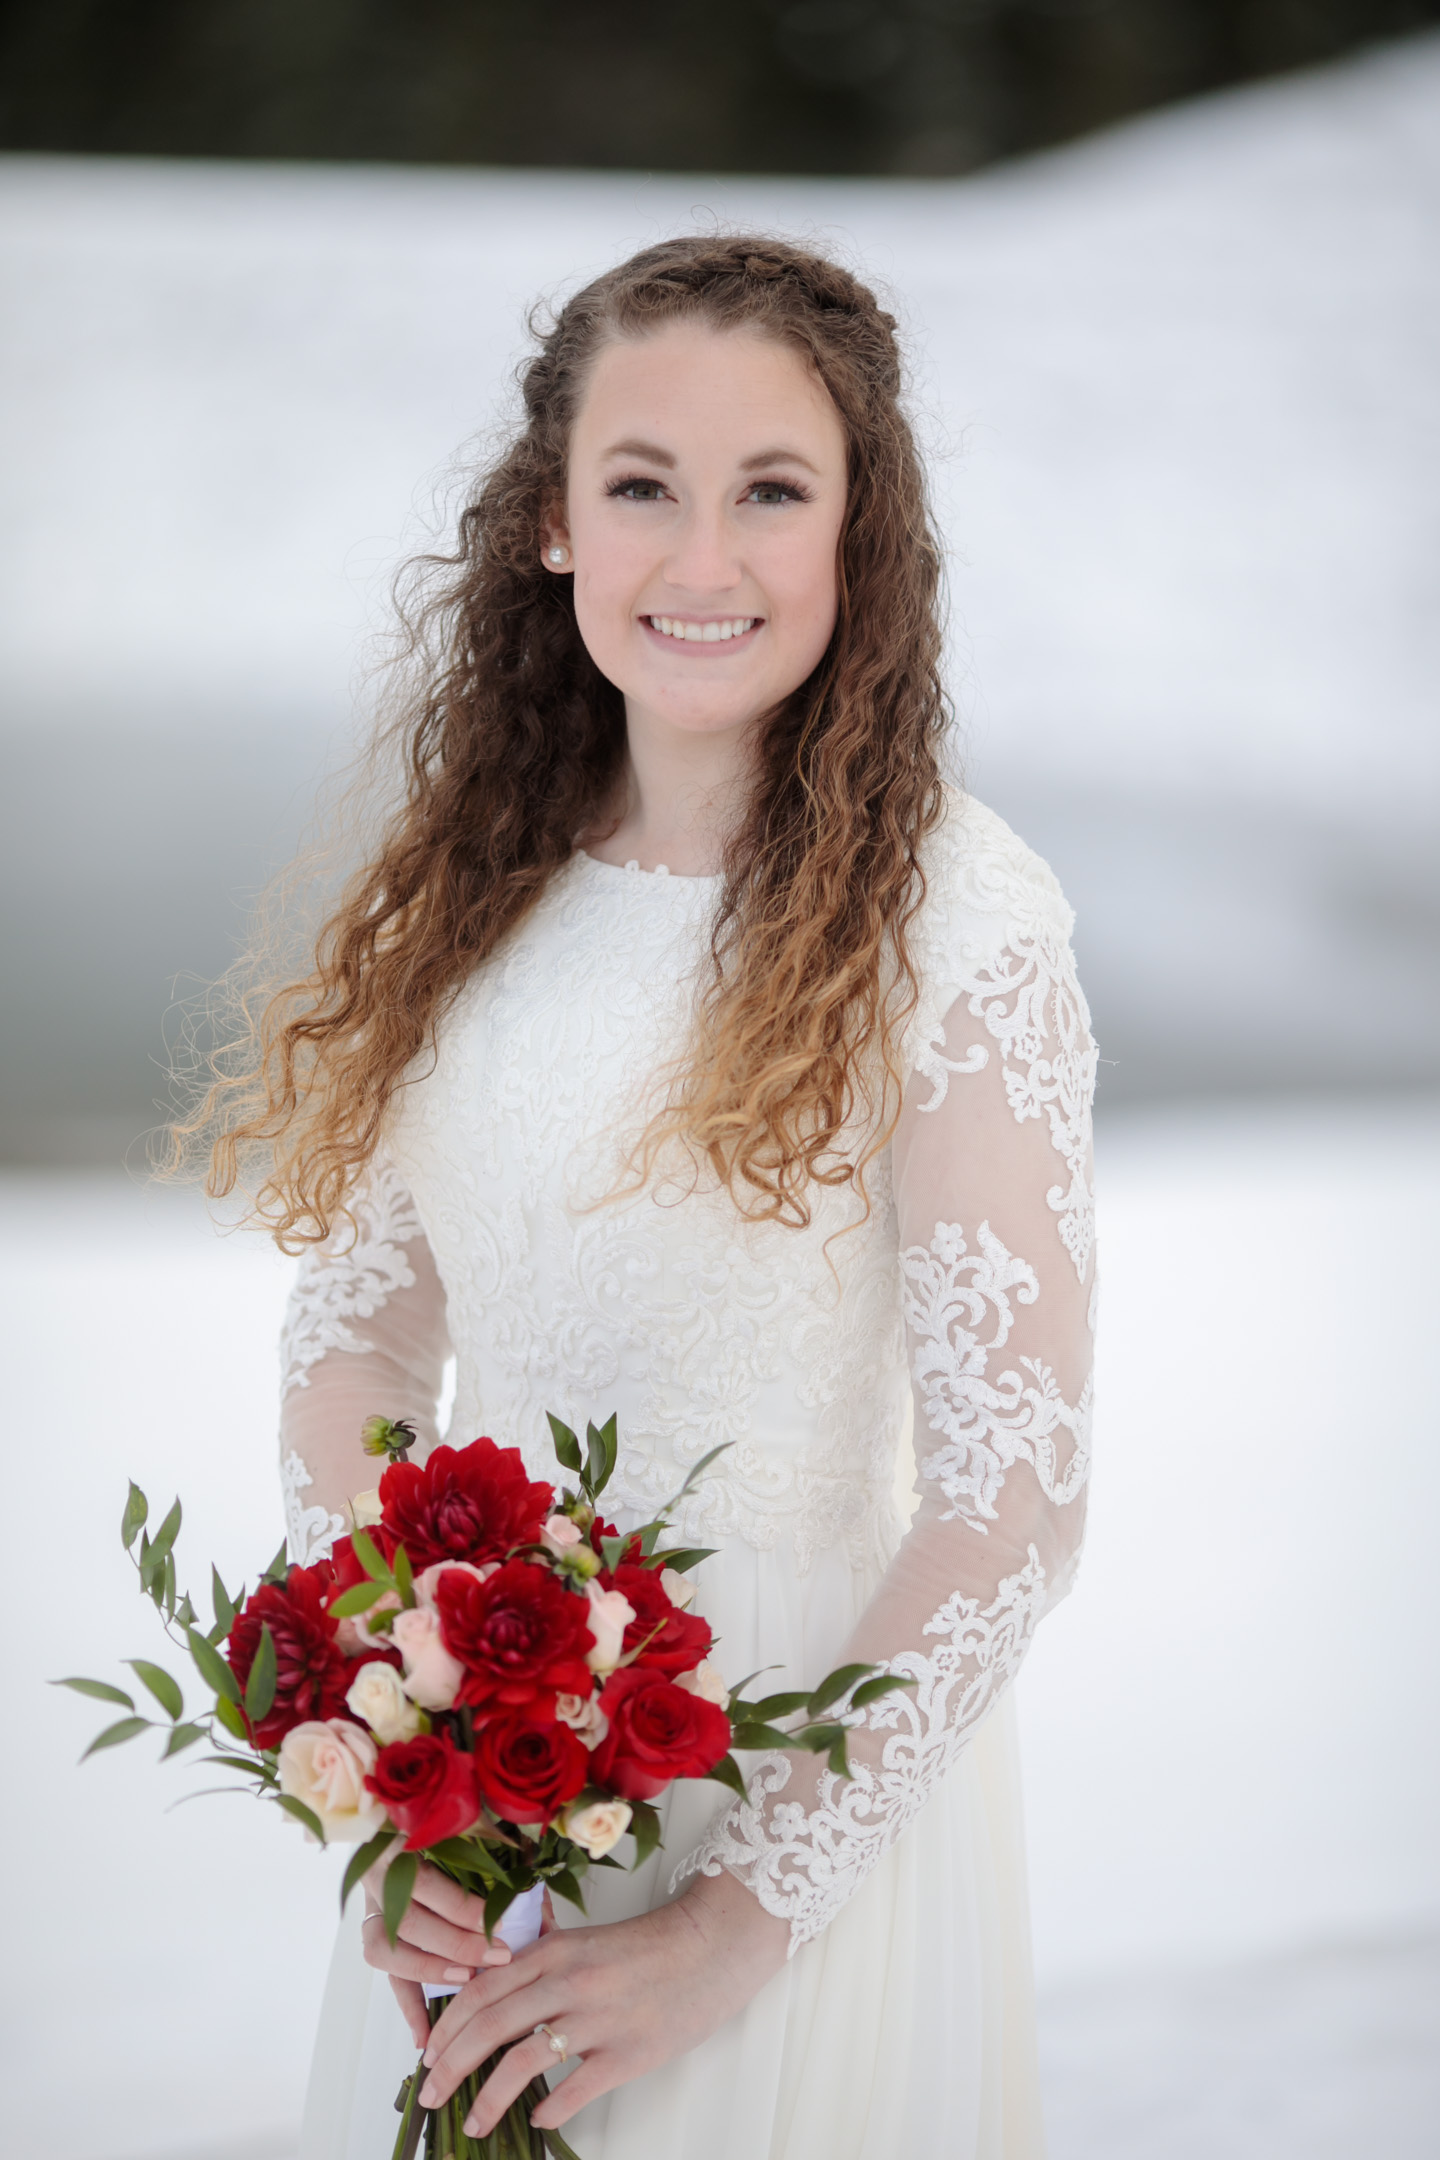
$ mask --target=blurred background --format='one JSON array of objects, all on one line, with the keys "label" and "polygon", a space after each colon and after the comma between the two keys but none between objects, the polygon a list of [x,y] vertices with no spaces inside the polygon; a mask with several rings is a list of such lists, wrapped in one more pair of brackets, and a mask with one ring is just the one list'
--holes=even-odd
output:
[{"label": "blurred background", "polygon": [[[764,226],[835,251],[884,289],[904,326],[951,564],[951,676],[966,776],[1054,865],[1078,910],[1077,943],[1103,1053],[1099,1141],[1105,1293],[1094,1532],[1080,1588],[1043,1633],[1020,1686],[1052,2160],[1407,2160],[1437,2151],[1440,1967],[1435,1226],[1440,1210],[1440,35],[1436,0],[845,0],[513,5],[505,0],[15,0],[0,9],[0,893],[0,1305],[22,1509],[23,1724],[42,1776],[3,1794],[13,1950],[3,1979],[9,2134],[58,2160],[289,2160],[333,1921],[330,1864],[240,1806],[162,1809],[188,1782],[121,1754],[71,1769],[91,1721],[33,1675],[110,1669],[108,1647],[155,1654],[114,1530],[127,1476],[188,1502],[190,1555],[238,1578],[274,1549],[273,1343],[289,1265],[142,1176],[176,998],[218,974],[361,729],[394,566],[441,529],[470,459],[505,418],[527,310],[655,237],[709,222]],[[57,1541],[83,1578],[55,1611]]]}]

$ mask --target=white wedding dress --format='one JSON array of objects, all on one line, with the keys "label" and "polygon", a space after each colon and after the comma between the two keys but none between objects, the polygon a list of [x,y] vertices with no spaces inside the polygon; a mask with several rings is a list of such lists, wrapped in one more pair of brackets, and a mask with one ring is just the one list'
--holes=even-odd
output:
[{"label": "white wedding dress", "polygon": [[[810,1684],[848,1658],[884,1660],[919,1684],[874,1706],[852,1739],[853,1781],[837,1782],[810,1756],[755,1757],[747,1805],[707,1781],[681,1784],[665,1806],[665,1847],[636,1874],[599,1871],[586,1884],[593,1919],[622,1918],[669,1898],[693,1870],[728,1868],[792,1928],[792,1958],[742,2012],[694,2051],[589,2105],[565,2129],[584,2160],[1030,2160],[1040,2152],[1020,1794],[1007,1689],[1041,1616],[1067,1589],[1079,1549],[1087,1468],[1094,1268],[1088,1120],[1096,1059],[1069,951],[1070,913],[1050,872],[996,816],[954,795],[925,849],[926,895],[909,933],[922,994],[905,1039],[905,1105],[892,1143],[870,1168],[868,1214],[847,1186],[814,1186],[808,1228],[744,1222],[724,1192],[659,1175],[644,1192],[612,1197],[650,1092],[682,1049],[720,881],[613,867],[579,852],[445,1015],[434,1061],[403,1089],[347,1225],[301,1264],[287,1327],[282,1457],[293,1556],[316,1558],[343,1528],[343,1502],[375,1477],[357,1435],[371,1413],[410,1417],[431,1444],[446,1357],[456,1360],[451,1441],[487,1434],[522,1449],[533,1476],[556,1475],[545,1412],[579,1425],[618,1412],[621,1453],[606,1508],[622,1526],[648,1517],[708,1449],[732,1443],[682,1508],[683,1541],[719,1548],[693,1578],[732,1682],[766,1666],[776,1687]],[[354,1910],[336,1949],[307,2104],[301,2160],[389,2160],[395,2091],[414,2054],[385,1982],[361,1963]],[[912,1402],[919,1505],[906,1531],[893,1495]]]}]

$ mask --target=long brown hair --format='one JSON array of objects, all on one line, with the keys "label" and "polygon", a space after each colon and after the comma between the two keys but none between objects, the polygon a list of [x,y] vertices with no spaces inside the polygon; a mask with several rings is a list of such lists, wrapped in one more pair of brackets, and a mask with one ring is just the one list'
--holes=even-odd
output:
[{"label": "long brown hair", "polygon": [[[896,1040],[917,994],[905,931],[923,892],[917,849],[940,809],[938,741],[946,717],[937,613],[940,565],[915,444],[903,410],[895,322],[851,274],[820,256],[766,237],[684,237],[648,248],[584,288],[555,313],[521,375],[524,424],[463,507],[454,552],[420,559],[427,580],[407,615],[411,652],[432,655],[394,724],[403,764],[404,799],[319,935],[310,972],[247,1004],[253,1018],[209,1064],[206,1099],[176,1131],[211,1136],[209,1191],[233,1192],[252,1151],[263,1152],[254,1210],[287,1248],[326,1236],[377,1141],[393,1093],[434,1042],[437,1024],[463,983],[523,918],[616,793],[626,743],[623,699],[592,663],[576,627],[571,583],[540,563],[542,519],[564,497],[568,442],[589,369],[602,346],[681,318],[771,335],[802,353],[827,389],[847,431],[850,485],[838,559],[839,617],[828,649],[809,679],[760,725],[750,810],[728,845],[709,970],[687,1059],[646,1142],[646,1160],[669,1133],[683,1138],[750,1216],[808,1222],[807,1184],[854,1179],[894,1125]],[[852,1119],[869,1113],[857,1154]]]}]

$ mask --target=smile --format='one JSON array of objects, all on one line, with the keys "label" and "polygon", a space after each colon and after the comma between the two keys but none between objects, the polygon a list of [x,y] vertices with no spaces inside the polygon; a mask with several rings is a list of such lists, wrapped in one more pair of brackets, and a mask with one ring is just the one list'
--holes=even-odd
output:
[{"label": "smile", "polygon": [[753,617],[722,618],[703,621],[682,619],[661,615],[649,615],[641,618],[651,630],[660,635],[684,643],[714,643],[731,641],[744,636],[757,626],[761,619]]}]

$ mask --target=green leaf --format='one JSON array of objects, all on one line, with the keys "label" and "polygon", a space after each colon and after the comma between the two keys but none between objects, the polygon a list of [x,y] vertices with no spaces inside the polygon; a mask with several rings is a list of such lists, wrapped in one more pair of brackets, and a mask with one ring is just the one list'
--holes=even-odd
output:
[{"label": "green leaf", "polygon": [[607,1475],[605,1443],[599,1430],[592,1421],[587,1425],[586,1444],[587,1448],[586,1479],[592,1495],[597,1497],[604,1484]]},{"label": "green leaf", "polygon": [[549,1878],[549,1887],[554,1895],[563,1898],[577,1907],[584,1914],[587,1910],[580,1884],[574,1873],[567,1869]]},{"label": "green leaf", "polygon": [[838,1723],[828,1722],[807,1725],[792,1734],[790,1744],[817,1753],[831,1749],[845,1734],[846,1728]]},{"label": "green leaf", "polygon": [[161,1598],[168,1619],[174,1619],[177,1600],[177,1585],[175,1564],[173,1552],[166,1552],[161,1583]]},{"label": "green leaf", "polygon": [[411,1902],[418,1866],[417,1853],[401,1851],[394,1859],[385,1874],[382,1895],[382,1910],[386,1933],[392,1948],[396,1945],[399,1929]]},{"label": "green leaf", "polygon": [[197,1724],[176,1723],[169,1734],[162,1759],[168,1759],[207,1737],[205,1728]]},{"label": "green leaf", "polygon": [[340,1892],[340,1906],[343,1914],[351,1893],[363,1877],[394,1841],[398,1833],[392,1829],[384,1828],[356,1849],[346,1868]]},{"label": "green leaf", "polygon": [[914,1677],[908,1676],[881,1674],[857,1687],[850,1699],[848,1707],[852,1710],[861,1710],[888,1693],[907,1688],[913,1688],[919,1684]]},{"label": "green leaf", "polygon": [[842,1696],[859,1681],[863,1680],[875,1671],[873,1663],[847,1665],[832,1672],[811,1694],[808,1705],[811,1716],[817,1716]]},{"label": "green leaf", "polygon": [[578,1438],[573,1430],[552,1414],[547,1413],[555,1454],[562,1467],[578,1474],[582,1468],[582,1457]]},{"label": "green leaf", "polygon": [[127,1499],[122,1519],[122,1539],[125,1550],[129,1551],[133,1545],[137,1533],[142,1529],[148,1518],[148,1501],[144,1493],[132,1480],[129,1484]]},{"label": "green leaf", "polygon": [[137,1716],[131,1716],[120,1720],[103,1731],[93,1740],[80,1759],[84,1761],[98,1751],[128,1742],[141,1732],[150,1729],[150,1721]]},{"label": "green leaf", "polygon": [[635,1866],[640,1866],[661,1843],[661,1827],[658,1811],[648,1802],[639,1801],[632,1803],[632,1819],[630,1827],[636,1848]]},{"label": "green leaf", "polygon": [[748,1791],[743,1774],[732,1755],[728,1754],[706,1774],[710,1779],[723,1783],[743,1799],[748,1797]]},{"label": "green leaf", "polygon": [[484,1927],[487,1938],[493,1939],[494,1930],[507,1909],[519,1893],[518,1887],[507,1882],[498,1882],[487,1893],[484,1912]]},{"label": "green leaf", "polygon": [[126,1661],[144,1685],[174,1722],[183,1717],[184,1707],[182,1691],[174,1679],[163,1669],[147,1660],[135,1658]]},{"label": "green leaf", "polygon": [[255,1759],[222,1753],[218,1753],[205,1758],[207,1766],[221,1767],[267,1780],[271,1774],[263,1763]]},{"label": "green leaf", "polygon": [[128,1693],[106,1682],[79,1677],[69,1677],[53,1681],[48,1684],[61,1686],[93,1699],[117,1704],[132,1712],[135,1708],[134,1701]]},{"label": "green leaf", "polygon": [[607,1570],[613,1571],[620,1563],[630,1543],[630,1538],[628,1534],[612,1537],[606,1537],[601,1539],[601,1555],[603,1563]]},{"label": "green leaf", "polygon": [[770,1722],[791,1715],[806,1708],[810,1698],[805,1691],[792,1691],[773,1694],[753,1703],[743,1702],[733,1703],[731,1715],[750,1721]]},{"label": "green leaf", "polygon": [[182,1520],[181,1503],[177,1497],[162,1523],[150,1548],[150,1559],[162,1558],[170,1552],[180,1529]]},{"label": "green leaf", "polygon": [[181,1599],[174,1616],[181,1628],[186,1629],[195,1624],[198,1617],[187,1593]]},{"label": "green leaf", "polygon": [[830,1749],[828,1757],[828,1766],[832,1774],[844,1778],[849,1778],[851,1774],[847,1752],[848,1732],[842,1730],[841,1736]]},{"label": "green leaf", "polygon": [[413,1570],[408,1554],[402,1544],[396,1548],[392,1565],[395,1586],[403,1603],[410,1603],[413,1591]]},{"label": "green leaf", "polygon": [[721,1443],[702,1457],[691,1469],[679,1490],[667,1504],[664,1512],[668,1514],[704,1475],[711,1464],[735,1443]]},{"label": "green leaf", "polygon": [[[202,1678],[223,1703],[238,1705],[240,1700],[240,1688],[231,1668],[214,1647],[194,1628],[190,1628],[186,1638],[192,1657]],[[227,1726],[234,1730],[229,1720],[225,1719]]]},{"label": "green leaf", "polygon": [[215,1713],[222,1725],[236,1740],[247,1741],[249,1736],[243,1717],[237,1703],[222,1695],[216,1702]]},{"label": "green leaf", "polygon": [[661,1550],[656,1556],[664,1566],[680,1573],[688,1572],[713,1555],[717,1548],[679,1548],[672,1550]]},{"label": "green leaf", "polygon": [[268,1623],[263,1623],[259,1641],[246,1682],[244,1704],[247,1717],[253,1726],[261,1722],[273,1707],[277,1681],[277,1660],[273,1636]]},{"label": "green leaf", "polygon": [[352,1547],[355,1555],[367,1576],[384,1588],[393,1587],[394,1580],[391,1569],[386,1563],[368,1532],[362,1528],[356,1528],[352,1534]]},{"label": "green leaf", "polygon": [[293,1795],[280,1793],[273,1796],[275,1804],[303,1825],[321,1845],[325,1844],[324,1830],[319,1818],[311,1809]]},{"label": "green leaf", "polygon": [[355,1616],[367,1610],[386,1594],[386,1585],[373,1581],[353,1585],[335,1599],[328,1609],[334,1616],[342,1618]]},{"label": "green leaf", "polygon": [[263,1583],[273,1585],[284,1585],[288,1579],[289,1567],[287,1545],[283,1540],[261,1579]]},{"label": "green leaf", "polygon": [[733,1724],[731,1744],[733,1748],[745,1751],[776,1749],[787,1750],[795,1744],[791,1735],[764,1721],[752,1720]]},{"label": "green leaf", "polygon": [[235,1619],[237,1608],[216,1568],[212,1567],[212,1603],[217,1634],[210,1639],[218,1640],[227,1635]]}]

